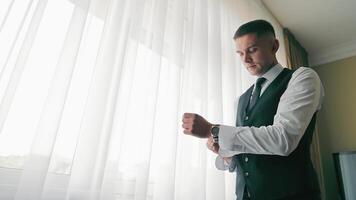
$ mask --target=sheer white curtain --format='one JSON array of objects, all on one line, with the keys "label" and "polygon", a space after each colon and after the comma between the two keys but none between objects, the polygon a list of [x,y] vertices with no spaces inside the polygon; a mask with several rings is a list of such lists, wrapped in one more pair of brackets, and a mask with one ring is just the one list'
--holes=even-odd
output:
[{"label": "sheer white curtain", "polygon": [[199,200],[234,199],[234,175],[215,170],[214,162],[215,156],[206,150],[205,141],[183,135],[180,126],[183,112],[198,112],[214,123],[234,124],[237,98],[253,80],[246,72],[235,55],[232,35],[243,19],[238,9],[249,1],[217,0],[1,0],[0,7],[0,179],[0,199],[60,199],[81,200],[93,199],[112,200],[144,199],[165,200]]}]

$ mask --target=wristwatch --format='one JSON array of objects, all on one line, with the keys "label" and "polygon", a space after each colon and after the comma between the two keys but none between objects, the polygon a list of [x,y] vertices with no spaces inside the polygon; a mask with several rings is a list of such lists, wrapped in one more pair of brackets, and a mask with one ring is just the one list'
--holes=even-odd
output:
[{"label": "wristwatch", "polygon": [[211,133],[214,141],[216,143],[218,143],[219,129],[219,125],[213,125],[211,129]]}]

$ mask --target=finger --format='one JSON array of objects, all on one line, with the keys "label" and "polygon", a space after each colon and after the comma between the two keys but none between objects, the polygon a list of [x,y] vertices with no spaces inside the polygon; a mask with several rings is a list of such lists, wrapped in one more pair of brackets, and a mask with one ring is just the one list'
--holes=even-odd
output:
[{"label": "finger", "polygon": [[184,113],[183,116],[183,118],[194,118],[195,116],[195,114],[193,113]]},{"label": "finger", "polygon": [[188,123],[183,123],[182,126],[182,128],[187,129],[192,129],[192,124]]},{"label": "finger", "polygon": [[208,137],[208,141],[211,142],[212,142],[214,141],[213,137],[209,136],[211,137]]},{"label": "finger", "polygon": [[214,140],[207,140],[207,145],[208,143],[211,147],[212,146],[214,142],[212,141]]},{"label": "finger", "polygon": [[230,157],[223,157],[223,159],[227,162],[231,162],[232,158]]},{"label": "finger", "polygon": [[212,146],[208,144],[206,145],[209,150],[214,151]]},{"label": "finger", "polygon": [[213,146],[214,149],[217,153],[219,150],[219,145],[216,143],[214,143]]},{"label": "finger", "polygon": [[188,124],[193,125],[193,121],[191,120],[186,120],[188,121],[184,121],[183,124]]},{"label": "finger", "polygon": [[182,121],[184,123],[188,123],[186,122],[190,123],[188,122],[192,123],[194,121],[193,118],[183,118]]},{"label": "finger", "polygon": [[210,147],[213,147],[215,144],[216,143],[212,140],[208,140],[207,143]]},{"label": "finger", "polygon": [[194,119],[192,118],[183,118],[182,121],[182,123],[193,123],[194,121]]}]

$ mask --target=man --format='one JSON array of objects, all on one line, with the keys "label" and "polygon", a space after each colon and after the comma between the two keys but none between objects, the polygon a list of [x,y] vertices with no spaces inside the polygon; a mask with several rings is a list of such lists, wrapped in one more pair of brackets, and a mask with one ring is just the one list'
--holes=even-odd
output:
[{"label": "man", "polygon": [[294,71],[281,67],[276,58],[276,53],[279,47],[279,42],[275,37],[275,33],[271,24],[263,20],[255,20],[242,25],[236,32],[234,36],[237,52],[249,73],[257,78],[256,83],[240,96],[237,111],[236,127],[223,125],[212,124],[199,115],[192,113],[184,113],[182,121],[185,134],[191,135],[201,138],[208,138],[208,148],[218,154],[216,161],[217,168],[224,170],[237,171],[236,188],[237,199],[270,200],[309,200],[320,199],[320,195],[317,177],[312,165],[309,151],[316,119],[316,112],[320,109],[323,96],[323,87],[317,74],[310,68],[301,67]]}]

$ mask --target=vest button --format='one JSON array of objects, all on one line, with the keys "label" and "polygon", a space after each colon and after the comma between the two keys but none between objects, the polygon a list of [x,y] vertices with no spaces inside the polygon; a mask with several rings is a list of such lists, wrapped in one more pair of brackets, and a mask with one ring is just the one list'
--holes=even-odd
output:
[{"label": "vest button", "polygon": [[247,157],[245,157],[245,162],[248,162],[249,160],[249,158]]},{"label": "vest button", "polygon": [[250,176],[249,175],[248,171],[247,173],[246,171],[244,175],[246,176],[244,177],[246,177]]},{"label": "vest button", "polygon": [[250,118],[247,116],[246,115],[245,120],[248,120]]}]

